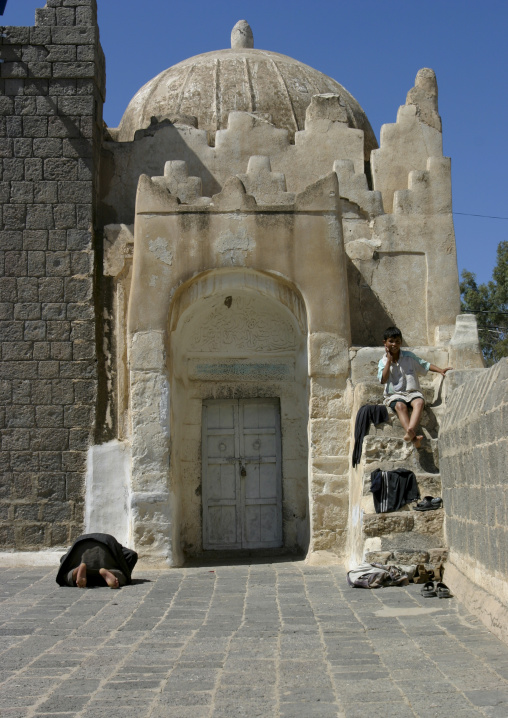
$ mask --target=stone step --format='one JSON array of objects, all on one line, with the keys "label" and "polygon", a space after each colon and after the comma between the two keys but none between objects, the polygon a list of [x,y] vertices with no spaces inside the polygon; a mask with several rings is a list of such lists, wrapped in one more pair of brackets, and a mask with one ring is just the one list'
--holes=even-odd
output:
[{"label": "stone step", "polygon": [[[376,469],[391,470],[399,468],[409,469],[415,473],[421,496],[442,496],[442,488],[439,467],[437,409],[427,406],[424,410],[420,426],[423,437],[421,449],[416,449],[412,443],[403,441],[404,431],[395,413],[389,409],[389,421],[376,426],[371,426],[368,435],[364,438],[361,462],[362,476],[361,498],[358,505],[362,516],[362,540],[365,560],[409,564],[420,563],[437,565],[447,559],[443,532],[444,512],[442,508],[434,511],[416,512],[408,505],[395,512],[380,514],[375,513],[373,497],[370,491],[370,473]],[[373,383],[365,383],[354,391],[361,394],[362,403],[382,403],[382,387]],[[435,398],[431,389],[427,387],[423,390],[426,402],[430,403]]]},{"label": "stone step", "polygon": [[439,473],[439,460],[437,439],[427,435],[424,428],[423,432],[425,436],[420,449],[416,449],[411,442],[406,442],[401,438],[385,435],[366,436],[363,442],[361,462],[364,472],[370,472],[379,467],[386,470],[398,467],[403,467],[411,470],[416,474],[422,473],[435,474]]},{"label": "stone step", "polygon": [[396,512],[363,514],[363,532],[365,537],[378,537],[406,533],[410,532],[415,535],[433,536],[437,534],[442,534],[444,515],[443,508],[434,510],[421,512],[412,510],[403,510]]},{"label": "stone step", "polygon": [[383,551],[367,551],[365,557],[365,561],[371,563],[413,565],[418,565],[423,564],[428,568],[441,565],[446,562],[448,555],[448,549],[441,547],[440,548],[430,549],[426,551],[408,548]]},{"label": "stone step", "polygon": [[[388,410],[389,414],[389,421],[376,425],[372,424],[369,428],[368,436],[388,436],[398,438],[403,438],[405,431],[397,416],[392,410]],[[423,435],[427,438],[437,438],[438,426],[436,417],[432,409],[426,407],[423,412],[419,426],[422,430]]]},{"label": "stone step", "polygon": [[378,552],[427,552],[437,549],[442,549],[444,545],[443,527],[444,519],[444,512],[442,508],[434,511],[422,512],[403,510],[397,512],[380,514],[372,513],[362,515],[362,531],[365,556],[373,551]]}]

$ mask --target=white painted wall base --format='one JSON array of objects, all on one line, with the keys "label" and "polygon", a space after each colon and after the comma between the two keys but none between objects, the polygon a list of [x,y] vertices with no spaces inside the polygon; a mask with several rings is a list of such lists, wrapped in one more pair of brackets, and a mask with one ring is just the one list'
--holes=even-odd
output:
[{"label": "white painted wall base", "polygon": [[85,513],[85,533],[99,532],[113,535],[124,546],[130,546],[129,525],[130,483],[130,446],[124,442],[114,440],[103,445],[91,447],[88,452],[86,486]]}]

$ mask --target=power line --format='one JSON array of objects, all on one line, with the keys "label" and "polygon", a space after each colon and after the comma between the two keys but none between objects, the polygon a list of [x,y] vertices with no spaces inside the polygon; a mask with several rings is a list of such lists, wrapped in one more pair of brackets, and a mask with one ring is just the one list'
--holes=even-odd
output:
[{"label": "power line", "polygon": [[473,214],[469,213],[457,212],[454,211],[453,214],[467,216],[486,218],[508,220],[508,217],[496,216],[485,215],[479,214]]},{"label": "power line", "polygon": [[508,316],[508,312],[501,312],[497,311],[494,309],[490,310],[478,310],[471,312],[465,312],[468,313],[474,313],[472,314],[482,313],[495,314],[497,315]]}]

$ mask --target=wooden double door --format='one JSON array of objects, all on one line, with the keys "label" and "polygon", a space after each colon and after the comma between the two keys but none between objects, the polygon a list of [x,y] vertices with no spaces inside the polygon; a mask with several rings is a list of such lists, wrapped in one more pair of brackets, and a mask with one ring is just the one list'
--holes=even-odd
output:
[{"label": "wooden double door", "polygon": [[275,548],[282,546],[282,498],[280,408],[279,399],[208,400],[203,402],[202,471],[203,533],[203,548],[207,550]]}]

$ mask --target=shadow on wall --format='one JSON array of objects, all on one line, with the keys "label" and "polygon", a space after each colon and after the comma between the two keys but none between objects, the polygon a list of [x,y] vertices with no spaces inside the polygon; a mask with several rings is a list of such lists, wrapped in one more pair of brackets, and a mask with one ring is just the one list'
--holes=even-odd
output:
[{"label": "shadow on wall", "polygon": [[394,321],[388,314],[382,305],[379,299],[350,258],[346,256],[348,281],[352,345],[357,346],[381,346],[383,342],[383,333],[386,327],[393,325]]},{"label": "shadow on wall", "polygon": [[[143,174],[150,176],[163,176],[165,162],[173,160],[186,161],[189,175],[201,178],[203,196],[211,196],[221,191],[221,187],[213,175],[187,143],[185,139],[185,128],[179,125],[179,129],[167,119],[159,123],[154,123],[144,130],[137,131],[133,142],[104,141],[101,158],[100,199],[98,214],[99,225],[119,223],[132,224],[134,220],[136,194],[139,176]],[[212,153],[214,148],[209,148]]]}]

